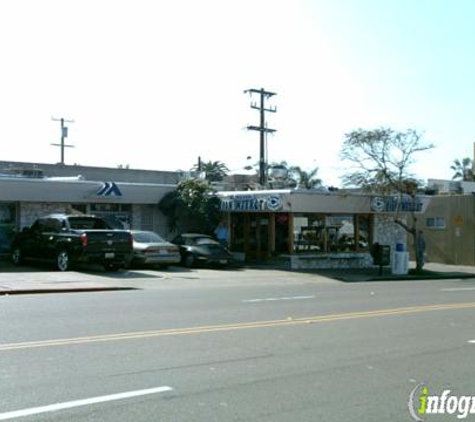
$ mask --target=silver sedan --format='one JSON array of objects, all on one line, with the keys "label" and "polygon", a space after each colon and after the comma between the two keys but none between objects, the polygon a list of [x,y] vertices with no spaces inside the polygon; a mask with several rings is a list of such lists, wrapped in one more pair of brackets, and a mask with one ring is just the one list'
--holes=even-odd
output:
[{"label": "silver sedan", "polygon": [[132,264],[133,266],[156,265],[164,267],[173,264],[179,263],[181,259],[179,248],[171,243],[165,240],[155,232],[148,231],[130,230],[133,238],[133,253]]}]

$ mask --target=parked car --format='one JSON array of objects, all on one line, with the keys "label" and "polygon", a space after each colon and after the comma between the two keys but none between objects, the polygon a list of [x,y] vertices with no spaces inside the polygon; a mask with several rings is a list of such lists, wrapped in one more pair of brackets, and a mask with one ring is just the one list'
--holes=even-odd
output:
[{"label": "parked car", "polygon": [[164,267],[168,266],[168,265],[180,263],[181,257],[178,247],[167,241],[153,231],[147,231],[131,230],[133,241],[133,256],[131,264],[134,266],[157,265]]},{"label": "parked car", "polygon": [[54,262],[59,271],[68,271],[73,265],[81,263],[95,263],[103,265],[107,270],[114,270],[128,265],[132,256],[132,238],[129,232],[122,230],[112,230],[105,221],[100,218],[90,215],[79,215],[53,214],[37,219],[30,228],[25,228],[13,238],[12,247],[12,260],[15,265],[21,265],[25,259],[48,261]]},{"label": "parked car", "polygon": [[229,250],[210,236],[202,234],[186,233],[178,236],[172,240],[172,243],[180,247],[181,263],[187,267],[191,267],[195,265],[209,265],[224,266],[230,263],[232,259],[232,256]]}]

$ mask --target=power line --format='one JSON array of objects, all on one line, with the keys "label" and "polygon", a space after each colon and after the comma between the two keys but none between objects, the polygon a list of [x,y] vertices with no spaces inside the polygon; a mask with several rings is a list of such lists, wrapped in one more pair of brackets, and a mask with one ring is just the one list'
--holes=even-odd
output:
[{"label": "power line", "polygon": [[251,103],[251,108],[259,110],[260,114],[260,126],[247,126],[248,130],[260,131],[260,148],[259,171],[259,182],[262,186],[266,186],[267,180],[267,134],[276,132],[276,130],[268,128],[265,121],[265,112],[270,112],[275,113],[278,109],[275,107],[265,108],[265,100],[277,94],[272,92],[267,91],[263,88],[259,89],[249,89],[244,91],[244,93],[249,93],[252,97],[252,94],[260,94],[260,101],[259,105],[255,103]]}]

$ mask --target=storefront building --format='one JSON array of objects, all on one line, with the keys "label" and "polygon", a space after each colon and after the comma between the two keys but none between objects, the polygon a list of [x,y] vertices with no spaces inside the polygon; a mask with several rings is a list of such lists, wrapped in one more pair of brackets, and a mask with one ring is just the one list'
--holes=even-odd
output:
[{"label": "storefront building", "polygon": [[8,177],[0,177],[0,254],[9,253],[13,234],[24,227],[28,227],[39,217],[52,213],[86,213],[95,215],[103,218],[114,228],[152,230],[166,236],[167,234],[166,219],[158,209],[158,203],[165,194],[176,189],[176,184],[133,183],[106,181],[89,181],[78,179],[30,178]]},{"label": "storefront building", "polygon": [[277,256],[288,258],[291,268],[299,269],[310,268],[359,268],[373,265],[370,249],[374,243],[391,246],[393,252],[397,244],[406,245],[407,240],[406,231],[394,222],[395,216],[411,212],[422,213],[427,205],[429,198],[425,197],[418,198],[416,202],[409,200],[403,201],[396,197],[387,197],[335,192],[325,192],[306,190],[283,190],[279,191],[220,192],[221,208],[229,227],[229,245],[237,259],[248,261],[264,260]]},{"label": "storefront building", "polygon": [[420,221],[419,228],[423,231],[426,245],[425,256],[426,262],[434,262],[455,265],[467,265],[471,266],[475,265],[475,195],[471,193],[467,194],[454,194],[434,196]]}]

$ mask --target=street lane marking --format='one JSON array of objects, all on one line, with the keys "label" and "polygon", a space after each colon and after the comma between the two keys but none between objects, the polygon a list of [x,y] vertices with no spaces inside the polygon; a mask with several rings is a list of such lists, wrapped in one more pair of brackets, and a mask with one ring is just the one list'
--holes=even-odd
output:
[{"label": "street lane marking", "polygon": [[467,291],[475,291],[475,287],[465,287],[463,288],[446,288],[440,289],[440,291],[445,292],[450,292]]},{"label": "street lane marking", "polygon": [[253,299],[244,300],[241,302],[246,303],[257,303],[271,301],[280,301],[301,300],[315,299],[315,296],[294,296],[292,297],[281,297],[273,298]]},{"label": "street lane marking", "polygon": [[170,336],[200,334],[238,330],[277,327],[299,325],[313,323],[313,324],[320,323],[337,321],[361,319],[389,316],[397,316],[428,312],[454,310],[471,309],[475,308],[475,301],[470,303],[450,304],[428,305],[357,312],[338,314],[331,314],[299,318],[290,318],[278,320],[263,321],[229,324],[171,329],[113,334],[51,340],[19,342],[20,343],[0,344],[0,352],[22,349],[28,349],[46,347],[55,347],[91,343],[129,340]]},{"label": "street lane marking", "polygon": [[26,409],[4,413],[0,413],[0,421],[9,420],[23,417],[69,409],[73,408],[87,406],[107,402],[121,400],[136,397],[167,392],[173,390],[173,388],[166,386],[162,386],[162,387],[133,391],[110,395],[91,398],[73,401],[38,407]]},{"label": "street lane marking", "polygon": [[469,340],[468,343],[473,344],[475,344],[475,340]]}]

